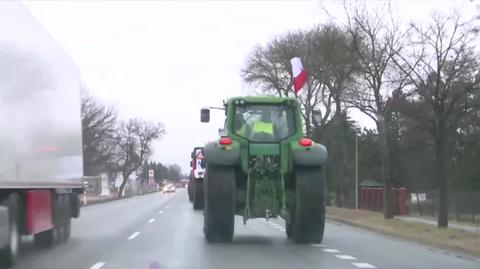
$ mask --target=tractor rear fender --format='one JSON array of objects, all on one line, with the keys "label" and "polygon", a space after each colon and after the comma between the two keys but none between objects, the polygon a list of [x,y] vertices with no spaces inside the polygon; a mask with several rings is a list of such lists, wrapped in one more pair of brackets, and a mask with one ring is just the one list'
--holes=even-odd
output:
[{"label": "tractor rear fender", "polygon": [[293,163],[294,165],[309,166],[322,166],[326,163],[327,157],[327,151],[326,147],[321,144],[316,143],[311,146],[307,147],[302,147],[296,143],[292,142],[292,151]]},{"label": "tractor rear fender", "polygon": [[204,148],[205,159],[209,163],[217,165],[236,165],[240,164],[240,146],[238,141],[233,140],[233,143],[229,145],[221,145],[218,140],[213,142],[208,143]]}]

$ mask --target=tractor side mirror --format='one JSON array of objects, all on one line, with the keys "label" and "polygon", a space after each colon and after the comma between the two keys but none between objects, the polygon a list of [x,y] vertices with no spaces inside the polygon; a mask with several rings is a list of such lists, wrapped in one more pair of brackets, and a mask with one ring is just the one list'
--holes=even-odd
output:
[{"label": "tractor side mirror", "polygon": [[193,161],[190,161],[190,167],[194,168],[193,167]]},{"label": "tractor side mirror", "polygon": [[197,156],[195,156],[195,152],[191,152],[191,159],[193,159]]},{"label": "tractor side mirror", "polygon": [[314,110],[312,113],[312,117],[314,125],[319,126],[322,120],[322,112],[319,110]]},{"label": "tractor side mirror", "polygon": [[203,108],[205,109],[201,109],[201,122],[204,122],[205,123],[210,121],[210,110],[207,108]]}]

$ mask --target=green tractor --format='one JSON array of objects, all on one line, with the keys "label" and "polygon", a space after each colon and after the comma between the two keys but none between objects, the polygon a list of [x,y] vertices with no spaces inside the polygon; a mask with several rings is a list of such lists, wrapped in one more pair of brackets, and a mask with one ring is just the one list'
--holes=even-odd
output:
[{"label": "green tractor", "polygon": [[[217,140],[209,143],[203,148],[206,162],[206,172],[204,180],[204,234],[207,242],[232,242],[234,230],[234,214],[243,216],[244,224],[250,218],[275,218],[279,216],[285,219],[287,238],[293,238],[296,243],[320,243],[323,239],[325,220],[326,192],[326,181],[324,171],[327,158],[327,150],[323,145],[317,144],[310,139],[304,137],[300,106],[296,99],[279,97],[260,97],[237,97],[229,99],[224,105],[226,118],[224,135]],[[210,122],[210,109],[204,107],[201,111],[201,122]],[[319,122],[320,112],[312,112],[314,122]]]}]

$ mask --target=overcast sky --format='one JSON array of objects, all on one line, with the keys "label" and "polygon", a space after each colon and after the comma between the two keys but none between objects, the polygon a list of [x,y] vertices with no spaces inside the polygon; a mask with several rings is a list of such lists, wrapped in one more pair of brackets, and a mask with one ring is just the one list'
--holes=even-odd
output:
[{"label": "overcast sky", "polygon": [[[199,123],[199,109],[208,105],[221,105],[221,101],[231,96],[251,93],[251,89],[239,77],[246,58],[256,44],[263,44],[275,36],[290,30],[304,29],[330,19],[321,6],[328,9],[331,15],[341,20],[341,2],[327,1],[270,1],[192,2],[180,1],[174,2],[158,1],[136,2],[90,1],[30,1],[24,1],[25,5],[79,67],[88,90],[104,102],[115,107],[122,119],[137,117],[164,123],[168,133],[154,145],[155,152],[152,159],[164,163],[177,163],[187,173],[191,149],[215,138],[224,120],[222,112],[212,111],[212,121],[208,124]],[[475,11],[474,4],[467,1],[404,1],[393,4],[395,13],[406,20],[427,18],[434,8],[447,10],[458,2],[468,7],[463,9],[470,14]],[[356,119],[366,126],[373,126],[366,118],[355,114]],[[370,5],[376,4],[371,0]]]}]

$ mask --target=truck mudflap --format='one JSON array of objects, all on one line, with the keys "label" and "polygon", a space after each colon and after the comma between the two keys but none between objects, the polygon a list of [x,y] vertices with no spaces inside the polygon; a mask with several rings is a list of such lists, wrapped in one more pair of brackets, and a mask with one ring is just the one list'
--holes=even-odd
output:
[{"label": "truck mudflap", "polygon": [[237,141],[233,140],[231,145],[222,145],[217,141],[211,142],[207,144],[204,148],[204,152],[206,161],[212,164],[221,165],[231,165],[240,164],[240,147]]},{"label": "truck mudflap", "polygon": [[310,147],[304,147],[292,146],[293,163],[296,165],[309,166],[320,166],[325,164],[327,159],[328,155],[326,147],[320,144],[315,144]]}]

